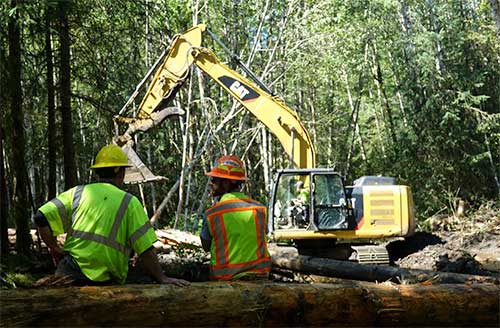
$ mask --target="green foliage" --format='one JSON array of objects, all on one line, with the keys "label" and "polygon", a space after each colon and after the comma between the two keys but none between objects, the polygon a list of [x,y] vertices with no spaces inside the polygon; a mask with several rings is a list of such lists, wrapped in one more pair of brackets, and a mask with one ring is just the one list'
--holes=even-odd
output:
[{"label": "green foliage", "polygon": [[31,252],[26,255],[20,254],[10,254],[2,257],[0,267],[0,284],[1,288],[16,288],[31,287],[33,283],[38,278],[33,274],[27,272],[37,272],[41,274],[40,268],[44,266],[47,259],[35,253]]},{"label": "green foliage", "polygon": [[34,282],[34,278],[29,274],[11,273],[7,273],[3,279],[2,288],[21,288],[25,287],[26,288],[31,287],[33,282]]},{"label": "green foliage", "polygon": [[[88,168],[98,148],[112,140],[114,129],[113,119],[171,38],[196,23],[204,23],[266,83],[294,109],[314,138],[319,166],[335,168],[352,180],[362,175],[390,175],[413,188],[418,217],[432,215],[446,204],[449,191],[460,190],[457,196],[473,202],[499,197],[495,181],[500,159],[500,45],[488,5],[468,0],[445,2],[378,0],[350,1],[303,1],[253,2],[210,0],[200,4],[166,0],[133,1],[125,0],[73,0],[69,14],[72,45],[72,108],[80,181],[91,181]],[[161,126],[139,137],[138,154],[155,173],[167,177],[167,182],[144,188],[148,212],[153,213],[153,189],[158,206],[190,161],[196,162],[184,178],[182,206],[177,191],[168,203],[160,220],[162,225],[172,225],[178,215],[181,227],[210,202],[204,195],[207,180],[204,173],[218,155],[231,152],[243,156],[250,176],[246,191],[266,203],[268,186],[264,185],[262,138],[257,121],[246,112],[236,115],[215,135],[216,128],[231,111],[235,102],[208,78],[200,81],[194,69],[172,105],[188,110],[190,116],[168,120]],[[54,54],[60,50],[55,21],[55,1],[28,2],[20,7],[23,43],[23,90],[30,152],[26,155],[31,179],[37,183],[35,204],[45,200],[44,179],[47,169],[47,98],[45,50],[45,11],[53,15],[50,24]],[[268,150],[272,168],[286,167],[288,163],[278,142],[271,137]],[[233,64],[218,45],[207,38],[204,45],[214,50],[223,62]],[[131,117],[143,94],[142,90],[125,115]],[[1,49],[7,49],[5,28],[0,33]],[[58,155],[62,157],[61,134],[58,130]],[[12,10],[4,2],[0,8],[4,14]],[[1,26],[6,27],[6,14],[0,15]],[[206,149],[198,154],[206,141]]]}]

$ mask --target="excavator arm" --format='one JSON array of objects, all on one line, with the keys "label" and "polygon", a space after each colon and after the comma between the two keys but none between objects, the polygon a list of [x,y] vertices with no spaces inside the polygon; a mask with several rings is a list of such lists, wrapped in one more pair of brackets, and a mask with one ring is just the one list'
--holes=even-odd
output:
[{"label": "excavator arm", "polygon": [[294,164],[298,168],[311,168],[315,166],[315,151],[308,133],[299,119],[296,113],[286,106],[284,102],[280,98],[272,96],[235,71],[220,62],[212,51],[206,48],[197,48],[192,50],[196,66],[198,67],[215,81],[230,94],[246,109],[250,112],[272,132],[279,140],[288,155],[289,154]]},{"label": "excavator arm", "polygon": [[174,96],[188,76],[192,65],[195,65],[218,84],[245,108],[267,127],[279,140],[296,168],[313,168],[315,164],[315,151],[309,135],[295,112],[285,105],[283,100],[262,89],[262,82],[254,83],[219,61],[215,54],[210,50],[201,46],[203,33],[207,31],[205,24],[200,24],[173,38],[168,51],[164,56],[155,73],[152,81],[140,105],[139,110],[133,124],[138,125],[137,121],[155,121],[155,116],[165,110],[168,103]]}]

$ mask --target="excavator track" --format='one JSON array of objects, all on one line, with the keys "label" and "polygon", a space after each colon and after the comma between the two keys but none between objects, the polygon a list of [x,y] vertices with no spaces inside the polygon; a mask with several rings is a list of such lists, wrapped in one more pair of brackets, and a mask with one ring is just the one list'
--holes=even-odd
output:
[{"label": "excavator track", "polygon": [[329,240],[301,240],[294,242],[299,254],[308,256],[328,258],[339,260],[356,262],[361,264],[390,265],[390,260],[388,251],[385,246],[370,244],[362,244],[336,243]]},{"label": "excavator track", "polygon": [[388,265],[390,262],[389,258],[389,254],[385,246],[371,245],[363,245],[361,246],[350,246],[354,251],[350,256],[349,260],[364,264]]}]

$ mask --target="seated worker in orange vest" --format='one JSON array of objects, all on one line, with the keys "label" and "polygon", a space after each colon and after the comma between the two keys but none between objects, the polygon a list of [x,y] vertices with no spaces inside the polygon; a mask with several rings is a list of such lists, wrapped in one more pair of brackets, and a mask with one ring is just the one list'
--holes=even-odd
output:
[{"label": "seated worker in orange vest", "polygon": [[[106,145],[99,152],[92,167],[99,177],[99,182],[74,187],[62,193],[39,208],[34,218],[42,238],[48,247],[57,265],[55,276],[68,276],[75,285],[123,284],[127,280],[129,256],[134,252],[140,255],[147,273],[160,283],[180,285],[188,285],[187,281],[166,277],[159,264],[153,245],[157,237],[141,204],[136,197],[120,189],[124,183],[125,168],[129,167],[127,155],[117,145]],[[63,249],[54,237],[65,232],[67,233]]]},{"label": "seated worker in orange vest", "polygon": [[204,250],[211,252],[210,271],[210,279],[217,280],[258,279],[267,278],[271,269],[271,258],[268,251],[266,240],[267,224],[266,207],[239,191],[246,178],[242,161],[237,156],[222,156],[215,165],[206,175],[210,177],[210,182],[212,190],[211,196],[221,199],[214,205],[205,211],[205,218],[200,236]]}]

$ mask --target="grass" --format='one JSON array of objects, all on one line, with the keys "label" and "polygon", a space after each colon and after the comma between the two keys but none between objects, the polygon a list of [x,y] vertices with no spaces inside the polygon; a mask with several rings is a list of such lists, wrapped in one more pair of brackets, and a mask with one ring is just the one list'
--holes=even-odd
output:
[{"label": "grass", "polygon": [[35,281],[48,274],[52,273],[53,269],[50,258],[45,254],[41,254],[37,252],[33,252],[27,255],[17,254],[14,251],[0,259],[0,288],[4,289],[13,288],[22,288],[31,287]]}]

